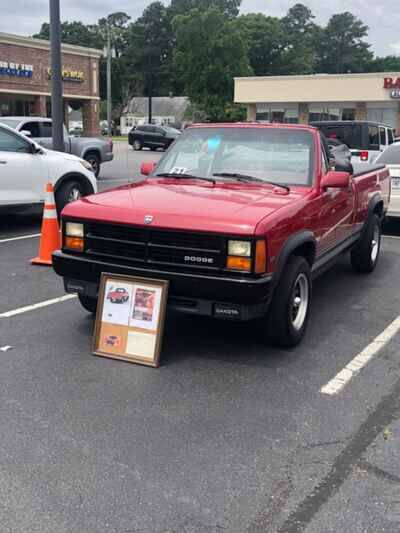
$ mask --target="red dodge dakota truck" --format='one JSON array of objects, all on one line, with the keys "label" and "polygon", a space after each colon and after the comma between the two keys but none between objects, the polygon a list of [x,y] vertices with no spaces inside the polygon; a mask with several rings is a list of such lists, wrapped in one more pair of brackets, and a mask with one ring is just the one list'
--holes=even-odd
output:
[{"label": "red dodge dakota truck", "polygon": [[303,337],[309,317],[313,278],[328,267],[342,253],[350,251],[352,265],[357,272],[366,273],[374,270],[380,252],[381,222],[386,212],[390,194],[389,172],[382,166],[363,168],[362,173],[354,173],[349,161],[333,161],[326,142],[317,129],[310,126],[279,124],[238,123],[234,124],[202,124],[187,129],[156,164],[142,164],[143,181],[84,198],[66,206],[62,213],[62,249],[53,254],[54,269],[64,280],[66,292],[77,292],[81,303],[88,310],[95,311],[101,272],[107,272],[170,280],[168,306],[188,313],[240,320],[257,319],[267,340],[286,347],[296,346]]}]

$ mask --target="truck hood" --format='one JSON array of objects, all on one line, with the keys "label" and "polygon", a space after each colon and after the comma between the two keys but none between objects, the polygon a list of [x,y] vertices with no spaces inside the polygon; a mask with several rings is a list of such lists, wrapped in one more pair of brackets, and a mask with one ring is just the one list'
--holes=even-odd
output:
[{"label": "truck hood", "polygon": [[214,184],[197,180],[156,179],[152,178],[141,182],[124,186],[84,198],[68,205],[63,212],[63,216],[125,224],[144,225],[145,215],[153,216],[152,227],[249,235],[253,233],[259,221],[279,209],[303,197],[306,193],[305,188],[295,188],[288,192],[281,188],[261,184],[230,182],[218,182]]}]

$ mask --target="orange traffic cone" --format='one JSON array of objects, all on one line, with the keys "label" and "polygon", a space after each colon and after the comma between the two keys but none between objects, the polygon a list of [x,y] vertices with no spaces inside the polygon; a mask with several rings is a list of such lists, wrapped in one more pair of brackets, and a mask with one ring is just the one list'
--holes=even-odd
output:
[{"label": "orange traffic cone", "polygon": [[52,254],[54,250],[59,249],[61,244],[59,227],[54,196],[54,189],[52,184],[48,183],[46,187],[46,194],[41,232],[41,237],[39,251],[39,255],[31,260],[31,264],[47,265],[52,266]]}]

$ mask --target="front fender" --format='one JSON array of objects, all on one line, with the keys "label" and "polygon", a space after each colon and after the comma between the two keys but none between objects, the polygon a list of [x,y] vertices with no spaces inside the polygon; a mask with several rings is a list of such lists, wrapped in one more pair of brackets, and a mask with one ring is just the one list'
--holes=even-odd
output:
[{"label": "front fender", "polygon": [[308,230],[303,230],[289,237],[285,242],[280,252],[276,265],[272,280],[272,286],[275,287],[279,281],[289,257],[297,250],[301,250],[303,248],[306,253],[306,258],[309,262],[311,267],[314,261],[316,252],[316,240],[314,234]]}]

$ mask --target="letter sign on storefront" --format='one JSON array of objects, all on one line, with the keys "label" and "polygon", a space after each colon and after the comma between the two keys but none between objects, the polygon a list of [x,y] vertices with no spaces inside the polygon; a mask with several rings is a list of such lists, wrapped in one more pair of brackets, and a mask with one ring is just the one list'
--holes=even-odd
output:
[{"label": "letter sign on storefront", "polygon": [[[84,72],[68,69],[64,69],[63,67],[62,74],[62,81],[78,82],[80,83],[84,82],[85,78]],[[47,71],[49,79],[51,78],[51,70],[50,67]]]},{"label": "letter sign on storefront", "polygon": [[384,88],[387,89],[400,89],[400,77],[397,78],[397,79],[390,77],[385,77],[384,80]]},{"label": "letter sign on storefront", "polygon": [[12,76],[16,77],[31,78],[33,74],[33,66],[19,63],[0,61],[0,75]]}]

